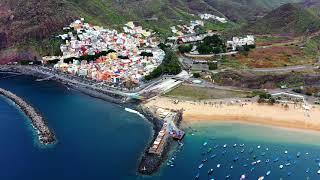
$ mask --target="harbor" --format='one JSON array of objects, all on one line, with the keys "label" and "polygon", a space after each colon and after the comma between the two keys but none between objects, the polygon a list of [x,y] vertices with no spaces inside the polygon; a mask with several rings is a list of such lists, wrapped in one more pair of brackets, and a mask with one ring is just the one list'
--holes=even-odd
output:
[{"label": "harbor", "polygon": [[4,89],[0,88],[0,95],[1,95],[11,100],[28,116],[31,121],[33,127],[36,129],[40,142],[44,144],[51,144],[55,142],[56,141],[54,133],[50,130],[45,121],[43,116],[38,113],[31,105],[26,102],[21,98],[14,94]]},{"label": "harbor", "polygon": [[[180,141],[183,138],[185,133],[178,128],[182,119],[182,111],[176,111],[166,110],[158,108],[150,108],[142,107],[144,114],[146,114],[154,125],[154,135],[153,139],[150,144],[146,149],[142,157],[138,169],[138,173],[146,175],[151,175],[157,172],[160,168],[163,163],[168,159],[168,155],[172,148],[174,144],[178,142],[180,145]],[[179,136],[176,135],[179,134]]]}]

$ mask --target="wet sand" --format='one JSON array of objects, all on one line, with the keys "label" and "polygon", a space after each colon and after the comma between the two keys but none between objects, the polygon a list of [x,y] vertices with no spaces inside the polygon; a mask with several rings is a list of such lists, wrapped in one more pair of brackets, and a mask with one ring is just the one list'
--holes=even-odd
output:
[{"label": "wet sand", "polygon": [[289,128],[320,131],[320,106],[314,106],[308,112],[300,106],[291,105],[287,108],[279,104],[273,105],[261,104],[248,102],[229,104],[222,100],[209,101],[203,102],[181,101],[176,104],[173,99],[165,97],[158,97],[147,102],[144,106],[151,107],[158,107],[172,109],[184,109],[183,116],[183,121],[191,123],[198,122],[216,122],[233,121],[266,125]]}]

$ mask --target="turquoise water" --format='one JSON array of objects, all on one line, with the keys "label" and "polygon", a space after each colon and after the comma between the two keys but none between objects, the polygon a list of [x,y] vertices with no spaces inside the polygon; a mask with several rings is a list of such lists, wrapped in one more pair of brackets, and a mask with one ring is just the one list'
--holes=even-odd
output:
[{"label": "turquoise water", "polygon": [[[167,162],[174,167],[165,164],[159,173],[151,177],[141,177],[136,174],[136,170],[140,156],[152,135],[152,125],[137,115],[124,111],[124,107],[119,106],[93,98],[67,88],[55,82],[36,82],[33,77],[22,77],[0,80],[0,87],[10,90],[22,97],[39,109],[47,119],[49,125],[55,132],[58,140],[57,144],[49,147],[44,147],[40,145],[25,117],[12,103],[4,98],[0,98],[0,180],[20,179],[35,180],[50,179],[54,180],[85,179],[183,179],[193,179],[199,173],[201,179],[224,179],[229,174],[231,179],[239,179],[242,174],[246,174],[247,179],[256,179],[261,176],[270,179],[319,179],[317,172],[320,168],[317,160],[320,156],[320,133],[287,130],[261,126],[232,123],[207,123],[193,124],[192,126],[196,131],[188,131],[184,144],[177,152],[171,152],[169,159],[173,158],[172,162]],[[202,161],[207,159],[202,168],[198,168]],[[208,176],[208,169],[213,169],[212,175]],[[266,171],[271,171],[270,175],[266,176]],[[260,161],[262,161],[254,165],[250,163]],[[226,148],[222,148],[224,144],[228,144]],[[283,169],[278,168],[282,163]],[[301,156],[296,157],[299,151]],[[216,165],[220,163],[220,169]],[[217,156],[211,158],[212,154]],[[277,162],[272,161],[279,158]],[[203,145],[207,141],[207,145]]]}]

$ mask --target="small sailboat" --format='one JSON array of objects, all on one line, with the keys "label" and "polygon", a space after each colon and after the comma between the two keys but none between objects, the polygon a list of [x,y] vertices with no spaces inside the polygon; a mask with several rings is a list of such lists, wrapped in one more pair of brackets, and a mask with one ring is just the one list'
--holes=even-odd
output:
[{"label": "small sailboat", "polygon": [[236,147],[237,145],[238,144],[234,144],[233,147]]},{"label": "small sailboat", "polygon": [[297,154],[297,158],[299,158],[301,154],[299,151]]},{"label": "small sailboat", "polygon": [[199,179],[200,178],[200,174],[199,171],[195,177],[195,179]]},{"label": "small sailboat", "polygon": [[238,158],[240,157],[235,157],[233,161],[235,162],[240,159]]},{"label": "small sailboat", "polygon": [[205,165],[203,164],[201,164],[197,167],[200,169]]},{"label": "small sailboat", "polygon": [[262,147],[260,145],[256,147],[259,149]]},{"label": "small sailboat", "polygon": [[280,169],[284,169],[282,168],[285,166],[281,165],[279,167]]},{"label": "small sailboat", "polygon": [[269,163],[271,161],[268,159],[264,162]]},{"label": "small sailboat", "polygon": [[213,169],[211,169],[208,171],[208,175],[211,175],[213,173]]},{"label": "small sailboat", "polygon": [[261,160],[257,160],[256,162],[257,164],[261,163]]},{"label": "small sailboat", "polygon": [[309,173],[310,172],[310,168],[307,168],[306,171],[306,173]]},{"label": "small sailboat", "polygon": [[231,175],[228,175],[224,178],[229,179],[231,178]]},{"label": "small sailboat", "polygon": [[245,145],[243,144],[238,145],[241,147],[242,147]]},{"label": "small sailboat", "polygon": [[230,169],[233,169],[233,166],[231,166]]},{"label": "small sailboat", "polygon": [[245,180],[246,178],[245,174],[243,174],[242,176],[241,174],[240,180]]},{"label": "small sailboat", "polygon": [[288,154],[288,151],[286,149],[285,154]]},{"label": "small sailboat", "polygon": [[264,176],[262,176],[257,179],[259,180],[264,180]]},{"label": "small sailboat", "polygon": [[226,148],[227,146],[227,144],[224,144],[223,148]]},{"label": "small sailboat", "polygon": [[284,165],[289,166],[291,165],[291,163],[287,163]]},{"label": "small sailboat", "polygon": [[253,159],[256,159],[257,158],[256,155],[253,155]]},{"label": "small sailboat", "polygon": [[271,171],[267,171],[266,176],[269,176],[271,173]]},{"label": "small sailboat", "polygon": [[221,166],[221,164],[217,164],[217,168],[220,168]]},{"label": "small sailboat", "polygon": [[320,170],[319,171],[318,169],[317,174],[320,174]]}]

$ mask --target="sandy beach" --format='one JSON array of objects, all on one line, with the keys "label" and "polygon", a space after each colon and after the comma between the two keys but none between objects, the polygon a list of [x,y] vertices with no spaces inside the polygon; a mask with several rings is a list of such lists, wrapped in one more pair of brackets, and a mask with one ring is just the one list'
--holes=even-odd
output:
[{"label": "sandy beach", "polygon": [[147,107],[157,107],[167,109],[184,109],[183,121],[190,123],[198,122],[219,121],[236,121],[241,122],[275,126],[289,128],[320,131],[320,106],[315,106],[308,111],[299,106],[291,105],[287,108],[279,104],[273,105],[261,104],[249,102],[245,103],[235,103],[233,104],[227,103],[223,100],[203,101],[199,102],[185,101],[174,102],[174,100],[166,97],[158,97],[149,101],[144,105]]}]

